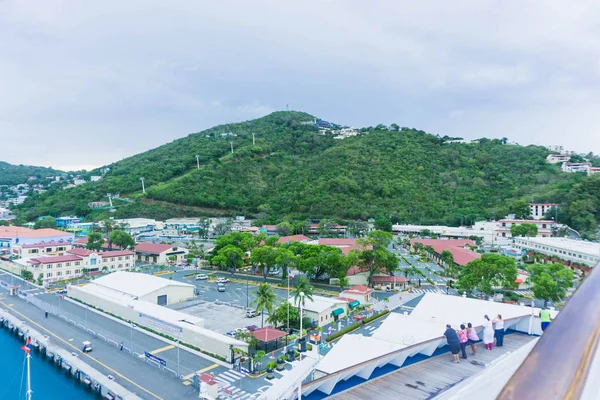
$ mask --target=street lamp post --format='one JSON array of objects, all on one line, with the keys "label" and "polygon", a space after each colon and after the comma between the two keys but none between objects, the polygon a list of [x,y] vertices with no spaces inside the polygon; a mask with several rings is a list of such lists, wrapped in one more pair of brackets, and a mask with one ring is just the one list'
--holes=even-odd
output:
[{"label": "street lamp post", "polygon": [[[302,338],[303,328],[303,306],[304,296],[305,296],[304,292],[300,292],[299,294],[300,300],[300,329],[299,338]],[[300,353],[300,360],[301,358],[301,354],[303,353]]]},{"label": "street lamp post", "polygon": [[179,330],[177,342],[177,371],[178,379],[181,375],[180,374],[180,359],[179,355],[180,345],[180,340],[181,330]]},{"label": "street lamp post", "polygon": [[289,300],[290,294],[289,296],[290,286],[290,275],[288,270],[287,279],[287,300],[286,298],[287,304],[287,331],[289,335],[289,309],[290,307]]},{"label": "street lamp post", "polygon": [[249,308],[249,280],[247,276],[247,307],[245,308]]}]

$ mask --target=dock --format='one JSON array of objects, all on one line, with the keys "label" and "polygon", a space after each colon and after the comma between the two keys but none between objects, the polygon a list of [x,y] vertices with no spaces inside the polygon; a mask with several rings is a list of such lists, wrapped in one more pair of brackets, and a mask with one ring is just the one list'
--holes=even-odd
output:
[{"label": "dock", "polygon": [[468,359],[456,364],[452,363],[450,353],[442,354],[402,368],[333,395],[328,398],[338,400],[359,400],[373,398],[380,400],[423,400],[432,399],[461,382],[483,371],[489,366],[537,338],[524,334],[515,333],[506,336],[503,348],[494,347],[492,351],[486,350],[481,343],[477,344],[477,352],[475,356],[471,355],[470,347],[467,348]]},{"label": "dock", "polygon": [[23,322],[16,317],[5,310],[0,310],[0,327],[6,329],[19,337],[24,343],[28,336],[31,340],[31,345],[32,351],[36,351],[51,362],[55,363],[60,367],[66,370],[75,379],[88,386],[90,390],[96,392],[106,399],[140,400],[142,399],[88,364],[80,358],[74,352],[70,352],[52,343],[49,337],[44,335]]}]

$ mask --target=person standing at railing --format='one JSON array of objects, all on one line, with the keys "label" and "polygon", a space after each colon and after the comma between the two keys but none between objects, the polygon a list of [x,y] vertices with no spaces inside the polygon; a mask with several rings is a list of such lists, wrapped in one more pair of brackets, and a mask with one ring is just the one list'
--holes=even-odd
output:
[{"label": "person standing at railing", "polygon": [[503,347],[503,341],[505,332],[504,329],[504,322],[501,315],[499,314],[498,314],[495,320],[491,321],[495,324],[495,330],[496,346],[499,347]]},{"label": "person standing at railing", "polygon": [[466,348],[468,343],[468,339],[466,327],[463,323],[462,325],[461,323],[460,328],[457,332],[459,338],[461,353],[461,358],[463,359],[467,359]]},{"label": "person standing at railing", "polygon": [[476,345],[480,340],[475,330],[470,322],[469,322],[467,326],[467,333],[468,341],[470,345],[472,351],[472,355],[476,355]]},{"label": "person standing at railing", "polygon": [[483,341],[486,349],[488,350],[492,350],[494,337],[494,332],[493,325],[490,319],[486,314],[483,319],[485,320],[483,325],[484,329],[483,334]]},{"label": "person standing at railing", "polygon": [[542,309],[539,314],[541,321],[541,328],[544,332],[549,325],[551,321],[551,317],[550,312],[546,309]]},{"label": "person standing at railing", "polygon": [[447,330],[443,333],[447,340],[448,345],[453,357],[453,363],[459,363],[460,342],[456,331],[452,328],[450,324],[447,324],[446,326]]}]

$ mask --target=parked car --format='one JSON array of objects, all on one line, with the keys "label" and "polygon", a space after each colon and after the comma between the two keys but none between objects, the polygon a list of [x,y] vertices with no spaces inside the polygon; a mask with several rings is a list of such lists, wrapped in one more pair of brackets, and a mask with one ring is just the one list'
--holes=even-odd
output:
[{"label": "parked car", "polygon": [[207,280],[208,278],[208,276],[204,274],[200,274],[196,275],[195,279],[198,280]]},{"label": "parked car", "polygon": [[217,286],[217,291],[220,292],[225,292],[225,286],[221,283],[220,282]]},{"label": "parked car", "polygon": [[259,327],[255,325],[249,325],[251,326],[247,326],[246,328],[248,331],[253,332],[259,329]]},{"label": "parked car", "polygon": [[225,334],[226,336],[235,337],[236,332],[234,331],[230,331]]},{"label": "parked car", "polygon": [[227,278],[221,277],[219,278],[217,278],[216,283],[219,284],[229,283],[231,281]]},{"label": "parked car", "polygon": [[248,318],[252,318],[261,315],[261,312],[253,309],[251,309],[250,308],[246,310],[246,317]]}]

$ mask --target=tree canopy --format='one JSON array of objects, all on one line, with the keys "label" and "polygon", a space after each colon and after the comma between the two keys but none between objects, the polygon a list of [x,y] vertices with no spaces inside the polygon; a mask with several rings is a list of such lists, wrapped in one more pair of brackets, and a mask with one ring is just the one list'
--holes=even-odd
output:
[{"label": "tree canopy", "polygon": [[514,288],[517,275],[516,261],[513,258],[497,254],[484,254],[480,258],[470,262],[460,270],[458,278],[458,285],[461,289],[472,290],[476,289],[487,294],[491,294],[493,289],[497,287],[510,288]]},{"label": "tree canopy", "polygon": [[529,281],[532,285],[532,290],[536,298],[545,300],[545,306],[548,301],[559,301],[565,297],[568,289],[573,286],[574,274],[572,270],[561,264],[554,263],[550,264],[535,264],[528,267],[529,277]]},{"label": "tree canopy", "polygon": [[131,235],[127,233],[122,230],[117,230],[112,231],[109,236],[109,244],[115,245],[123,249],[135,249],[135,241]]},{"label": "tree canopy", "polygon": [[523,236],[528,237],[536,237],[538,233],[538,228],[536,224],[530,223],[522,223],[520,224],[515,224],[511,225],[510,230],[512,236],[515,237]]}]

